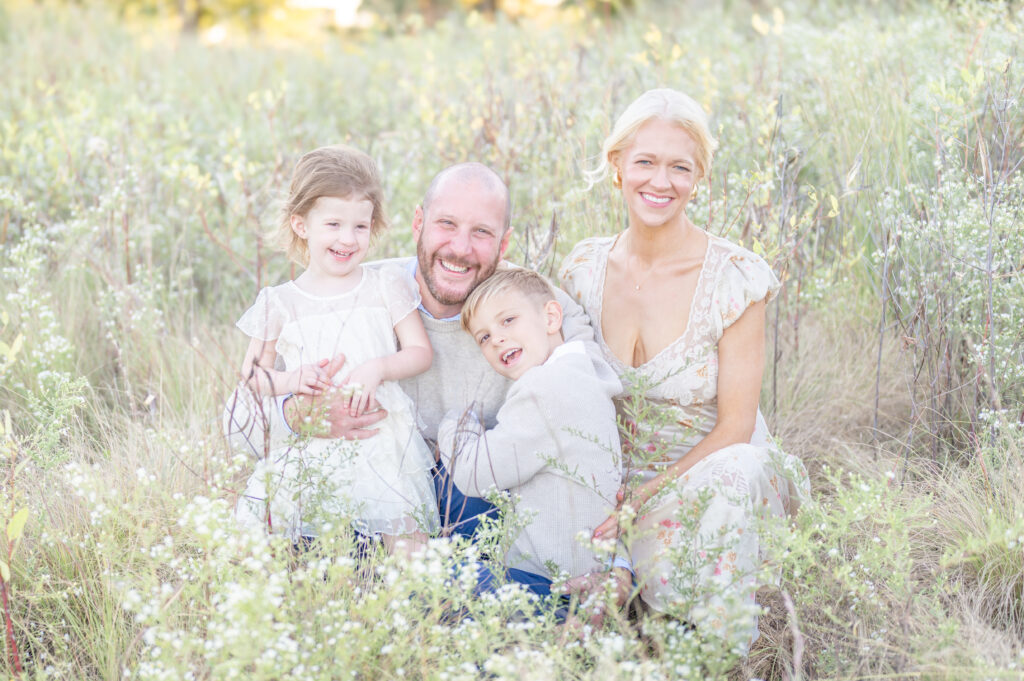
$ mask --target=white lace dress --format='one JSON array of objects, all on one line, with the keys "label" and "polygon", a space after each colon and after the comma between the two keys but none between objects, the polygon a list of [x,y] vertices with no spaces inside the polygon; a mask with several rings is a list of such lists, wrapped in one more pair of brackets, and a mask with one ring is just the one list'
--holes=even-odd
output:
[{"label": "white lace dress", "polygon": [[[709,454],[684,474],[675,489],[665,490],[642,508],[629,546],[643,601],[653,610],[674,614],[742,645],[756,639],[755,570],[761,565],[757,518],[765,514],[780,516],[793,512],[808,489],[807,475],[800,461],[777,450],[772,443],[759,410],[751,443],[730,446]],[[562,287],[586,309],[604,356],[622,380],[627,394],[631,385],[646,385],[645,398],[668,414],[668,423],[649,435],[656,444],[647,449],[666,452],[659,461],[647,461],[632,473],[644,483],[681,458],[711,430],[717,419],[718,340],[752,303],[773,298],[781,285],[762,258],[726,240],[708,234],[708,246],[691,307],[688,323],[681,337],[636,369],[625,364],[607,347],[602,331],[602,311],[607,262],[615,237],[582,240],[564,260],[560,273]],[[619,399],[620,416],[626,410]],[[628,424],[642,430],[646,424]]]},{"label": "white lace dress", "polygon": [[[390,414],[376,426],[380,433],[358,443],[317,437],[271,453],[259,461],[235,510],[239,520],[293,536],[315,536],[324,523],[350,522],[361,533],[398,535],[416,531],[432,532],[438,528],[437,507],[431,473],[433,459],[416,426],[413,403],[396,382],[382,382],[375,397]],[[276,340],[276,351],[288,371],[344,352],[346,363],[334,380],[339,385],[352,370],[368,360],[397,352],[394,326],[408,314],[415,314],[421,298],[413,278],[402,268],[390,266],[378,268],[363,267],[361,280],[354,289],[339,296],[320,297],[304,292],[292,282],[262,289],[253,305],[236,325],[253,339]]]}]

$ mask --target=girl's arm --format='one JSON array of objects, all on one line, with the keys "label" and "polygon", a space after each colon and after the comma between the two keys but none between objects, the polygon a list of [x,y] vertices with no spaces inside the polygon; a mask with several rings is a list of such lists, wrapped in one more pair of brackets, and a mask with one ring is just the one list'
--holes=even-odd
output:
[{"label": "girl's arm", "polygon": [[347,386],[357,385],[357,390],[351,397],[349,408],[353,416],[363,413],[374,400],[376,388],[383,382],[398,380],[420,374],[427,370],[432,362],[433,352],[419,313],[413,310],[398,322],[394,328],[400,347],[399,351],[390,355],[373,359],[359,366],[351,373],[346,381]]},{"label": "girl's arm", "polygon": [[[766,303],[762,301],[752,304],[723,334],[718,345],[719,366],[718,387],[718,417],[711,431],[684,456],[666,468],[661,474],[634,490],[629,505],[638,510],[664,487],[671,483],[708,455],[732,444],[749,443],[755,426],[765,359],[764,333],[766,316]],[[594,537],[614,538],[618,535],[616,516],[612,515],[594,530]]]},{"label": "girl's arm", "polygon": [[252,338],[242,365],[242,374],[250,388],[262,396],[273,395],[295,394],[318,395],[331,386],[330,380],[324,368],[328,360],[323,360],[316,364],[307,364],[294,371],[276,371],[274,367],[277,357],[275,347],[276,339],[266,340]]}]

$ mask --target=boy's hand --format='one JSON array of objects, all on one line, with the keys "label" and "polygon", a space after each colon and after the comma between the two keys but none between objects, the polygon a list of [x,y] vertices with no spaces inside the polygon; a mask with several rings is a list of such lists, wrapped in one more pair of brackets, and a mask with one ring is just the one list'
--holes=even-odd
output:
[{"label": "boy's hand", "polygon": [[375,401],[375,393],[382,380],[382,368],[380,362],[371,360],[353,370],[341,388],[342,400],[348,399],[348,408],[351,416],[358,416],[364,414]]},{"label": "boy's hand", "polygon": [[621,485],[616,494],[616,503],[615,512],[596,527],[592,535],[592,539],[616,539],[619,534],[619,528],[618,517],[622,508],[626,489],[626,485]]},{"label": "boy's hand", "polygon": [[561,594],[577,595],[581,608],[578,614],[587,618],[587,623],[592,627],[599,627],[605,618],[608,605],[620,610],[626,602],[632,590],[632,574],[627,568],[615,567],[607,571],[595,571],[569,579],[558,590]]},{"label": "boy's hand", "polygon": [[323,359],[316,363],[305,364],[293,372],[289,372],[286,384],[287,392],[313,396],[321,395],[326,390],[331,387],[330,377],[326,370],[329,360]]}]

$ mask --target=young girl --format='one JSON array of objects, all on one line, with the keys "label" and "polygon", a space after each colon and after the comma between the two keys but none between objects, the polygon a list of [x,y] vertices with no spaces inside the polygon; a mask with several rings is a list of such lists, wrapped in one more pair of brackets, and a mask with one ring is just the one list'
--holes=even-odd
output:
[{"label": "young girl", "polygon": [[[390,415],[380,423],[378,435],[356,442],[313,437],[299,445],[272,453],[259,462],[235,511],[241,521],[298,537],[316,535],[319,524],[349,517],[355,530],[365,535],[381,535],[390,552],[400,537],[409,551],[419,548],[439,523],[431,474],[432,456],[417,430],[412,402],[395,381],[424,372],[432,362],[432,351],[417,308],[421,300],[414,279],[400,267],[361,267],[371,239],[386,227],[381,186],[376,166],[366,154],[340,144],[321,148],[303,155],[294,170],[289,196],[278,231],[287,254],[307,269],[293,281],[261,290],[255,303],[236,325],[252,338],[241,371],[258,396],[288,394],[319,395],[339,385],[353,415],[363,412],[376,400]],[[326,361],[341,354],[346,358],[342,370],[332,381],[325,373]]]}]

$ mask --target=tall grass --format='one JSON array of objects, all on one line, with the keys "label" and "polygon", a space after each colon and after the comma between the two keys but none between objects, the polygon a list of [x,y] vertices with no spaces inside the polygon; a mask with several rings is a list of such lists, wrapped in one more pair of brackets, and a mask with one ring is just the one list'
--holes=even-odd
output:
[{"label": "tall grass", "polygon": [[[314,36],[293,45],[252,38],[216,47],[144,26],[121,26],[99,8],[13,5],[0,18],[0,48],[6,65],[0,103],[0,408],[6,415],[0,521],[29,509],[23,536],[7,540],[12,640],[31,678],[378,678],[666,678],[756,675],[765,678],[1020,678],[1023,672],[1021,410],[1024,399],[1022,296],[1020,10],[1011,4],[817,6],[657,4],[608,26],[572,11],[551,27],[455,16],[415,35]],[[761,402],[786,449],[802,457],[812,472],[814,497],[791,528],[781,528],[771,564],[783,574],[780,588],[763,590],[762,639],[746,661],[668,621],[616,619],[581,642],[565,643],[551,618],[512,616],[531,608],[512,592],[492,600],[452,601],[451,576],[472,548],[443,546],[407,572],[379,557],[373,579],[350,563],[346,533],[324,539],[322,553],[295,555],[288,547],[235,529],[228,511],[249,463],[228,453],[217,432],[219,404],[233,384],[244,341],[231,327],[259,286],[290,277],[291,267],[262,241],[293,162],[305,149],[345,140],[371,153],[382,167],[394,228],[377,247],[380,257],[412,253],[409,217],[433,173],[449,163],[473,158],[493,166],[513,188],[515,234],[509,257],[549,273],[577,239],[620,229],[625,216],[607,185],[588,188],[582,178],[617,112],[642,90],[663,84],[688,91],[709,108],[722,148],[691,212],[695,221],[764,253],[787,282],[769,318],[770,358]],[[454,624],[439,615],[462,607],[472,616]],[[5,672],[16,674],[9,640]]]}]

